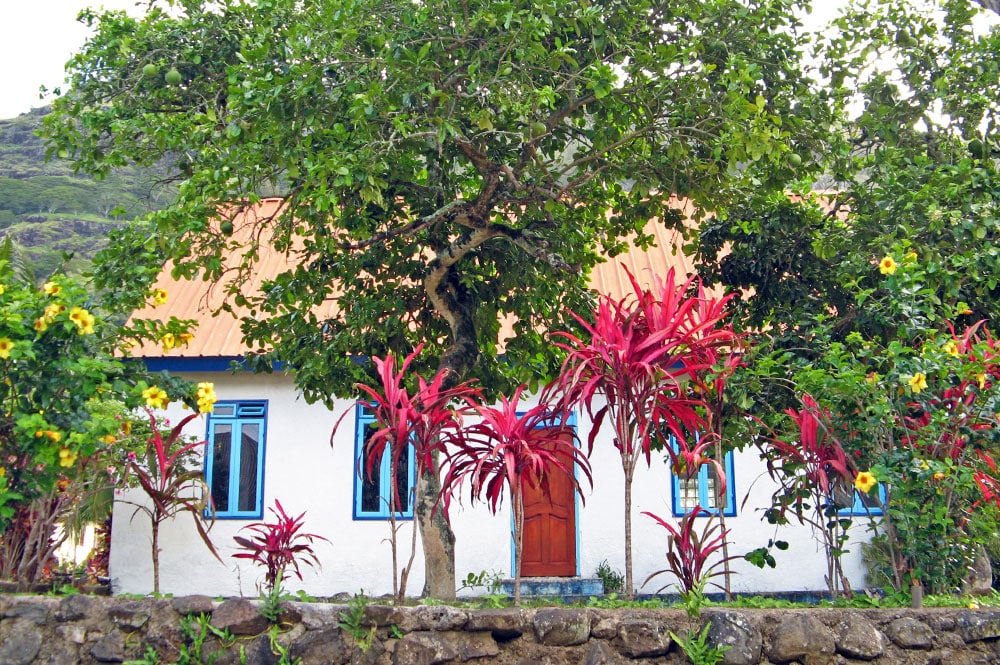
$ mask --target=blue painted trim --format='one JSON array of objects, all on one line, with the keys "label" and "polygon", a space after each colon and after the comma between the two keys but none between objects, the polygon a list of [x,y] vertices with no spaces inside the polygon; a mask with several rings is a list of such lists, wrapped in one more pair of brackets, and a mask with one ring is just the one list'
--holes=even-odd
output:
[{"label": "blue painted trim", "polygon": [[[240,475],[238,472],[242,447],[236,445],[241,439],[243,425],[256,424],[260,427],[258,446],[258,461],[255,481],[256,487],[254,511],[227,510],[215,512],[215,519],[259,519],[263,518],[267,428],[268,400],[242,400],[238,401],[222,400],[216,403],[217,406],[233,405],[233,415],[227,416],[208,414],[206,426],[206,447],[203,464],[205,480],[210,490],[212,486],[212,468],[214,437],[214,429],[217,424],[232,424],[229,464],[230,468],[228,493],[229,505],[238,504]],[[262,405],[263,414],[248,417],[239,415],[240,405]]]},{"label": "blue painted trim", "polygon": [[[380,485],[380,508],[378,512],[362,511],[361,503],[362,497],[363,467],[360,462],[363,454],[365,427],[375,421],[374,415],[361,403],[356,406],[354,464],[352,470],[353,483],[352,518],[356,521],[389,521],[388,501],[391,475],[389,466],[391,462],[391,452],[388,448],[383,456],[379,475]],[[413,490],[415,486],[415,456],[411,453],[408,468],[408,490],[411,495],[407,510],[397,513],[396,520],[413,520]]]},{"label": "blue painted trim", "polygon": [[[246,364],[243,356],[218,356],[216,357],[167,357],[145,358],[138,359],[145,363],[147,370],[151,372],[169,371],[174,373],[191,372],[229,372],[235,369],[246,369]],[[271,367],[275,371],[281,371],[287,365],[283,362],[274,362]]]},{"label": "blue painted trim", "polygon": [[[865,505],[860,490],[855,489],[853,496],[853,505],[849,508],[843,508],[838,511],[838,515],[845,516],[881,516],[883,512],[882,508],[875,506],[870,507]],[[884,483],[878,483],[878,490],[880,502],[884,505],[886,501],[886,491]]]},{"label": "blue painted trim", "polygon": [[[735,468],[733,451],[728,451],[725,455],[723,464],[726,475],[726,507],[723,514],[728,517],[736,516]],[[711,511],[706,507],[708,503],[708,484],[709,465],[705,464],[699,468],[698,477],[699,502],[705,512],[699,514],[703,516],[718,515],[718,510]],[[672,496],[671,505],[673,517],[682,517],[688,513],[681,505],[681,498],[679,478],[671,472],[671,492]],[[670,435],[670,445],[677,451],[678,445],[675,437]]]}]

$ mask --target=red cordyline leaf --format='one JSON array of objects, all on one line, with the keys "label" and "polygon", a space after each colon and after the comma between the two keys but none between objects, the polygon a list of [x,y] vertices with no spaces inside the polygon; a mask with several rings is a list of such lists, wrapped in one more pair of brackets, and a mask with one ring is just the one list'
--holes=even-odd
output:
[{"label": "red cordyline leaf", "polygon": [[[181,438],[183,428],[200,414],[190,414],[171,429],[165,441],[159,430],[155,414],[148,408],[152,433],[147,442],[146,465],[140,464],[137,459],[132,459],[127,466],[128,472],[135,477],[140,487],[153,504],[152,508],[137,503],[133,516],[140,511],[145,512],[155,522],[171,518],[182,512],[191,512],[197,532],[206,546],[218,560],[222,561],[209,536],[202,517],[203,511],[208,508],[214,521],[214,510],[202,472],[179,465],[178,460],[187,453],[201,446],[207,445],[207,440],[181,445],[175,451],[174,446]],[[194,495],[200,489],[207,500]]]},{"label": "red cordyline leaf", "polygon": [[304,524],[305,511],[296,517],[289,516],[284,510],[277,498],[274,507],[268,509],[278,519],[274,522],[259,522],[246,525],[240,530],[252,532],[252,537],[234,536],[237,545],[245,551],[231,555],[235,558],[248,559],[265,567],[266,571],[265,575],[266,585],[270,588],[286,579],[289,569],[302,581],[300,563],[319,568],[320,563],[311,546],[316,541],[329,541],[320,535],[299,532]]},{"label": "red cordyline leaf", "polygon": [[821,407],[813,397],[807,393],[800,398],[804,408],[797,410],[789,408],[785,412],[793,418],[798,430],[798,441],[793,443],[782,441],[776,438],[769,439],[771,458],[768,463],[769,471],[774,478],[786,482],[793,480],[796,469],[801,469],[808,480],[818,485],[824,494],[829,494],[835,478],[849,484],[853,481],[855,473],[840,443],[830,430],[830,413]]},{"label": "red cordyline leaf", "polygon": [[447,515],[451,502],[468,479],[473,500],[484,500],[494,514],[499,510],[505,489],[521,494],[528,483],[545,491],[550,473],[565,473],[576,491],[582,494],[580,486],[574,475],[574,465],[581,469],[588,481],[592,484],[589,462],[575,445],[575,429],[566,423],[567,414],[554,411],[553,407],[543,402],[518,415],[519,404],[525,386],[519,386],[510,399],[501,395],[499,407],[471,404],[482,420],[470,426],[462,439],[453,441],[446,454],[441,498]]},{"label": "red cordyline leaf", "polygon": [[[633,457],[641,453],[649,463],[652,437],[670,434],[676,438],[683,453],[692,453],[687,438],[705,428],[703,391],[690,391],[685,383],[701,384],[705,373],[739,341],[729,326],[720,326],[729,296],[719,299],[708,297],[699,282],[696,297],[686,295],[696,282],[694,277],[678,285],[672,268],[664,281],[656,280],[653,289],[644,291],[632,274],[628,273],[634,294],[621,300],[600,296],[592,324],[571,312],[585,331],[584,339],[563,331],[555,333],[557,346],[569,352],[556,385],[570,404],[582,404],[594,423],[588,441],[590,451],[605,418],[610,416],[615,434],[615,443],[624,457]],[[595,403],[597,395],[605,398],[602,406]]]},{"label": "red cordyline leaf", "polygon": [[[709,560],[724,547],[729,530],[721,530],[721,525],[714,522],[714,515],[704,521],[701,533],[696,533],[694,529],[698,516],[707,513],[699,504],[681,519],[679,525],[675,526],[651,512],[643,512],[669,532],[667,558],[668,568],[656,571],[647,577],[643,586],[655,577],[668,572],[674,574],[677,578],[682,592],[690,592],[703,580],[723,574],[718,568],[733,557],[722,557],[708,565]],[[657,590],[657,594],[671,585],[667,584]]]},{"label": "red cordyline leaf", "polygon": [[[397,372],[394,355],[388,354],[384,359],[374,358],[380,385],[376,386],[357,384],[358,389],[369,398],[358,402],[372,410],[378,429],[367,441],[363,463],[368,477],[380,463],[388,446],[392,457],[390,467],[394,474],[399,465],[400,458],[407,453],[407,445],[394,445],[395,441],[409,444],[414,452],[418,475],[433,466],[434,451],[443,451],[448,442],[460,440],[462,436],[462,417],[469,412],[467,399],[479,396],[479,391],[468,381],[450,388],[444,388],[445,371],[438,372],[429,383],[419,376],[416,391],[411,394],[403,383],[403,378],[423,348],[422,344],[405,358]],[[348,410],[336,422],[330,444],[337,430]]]}]

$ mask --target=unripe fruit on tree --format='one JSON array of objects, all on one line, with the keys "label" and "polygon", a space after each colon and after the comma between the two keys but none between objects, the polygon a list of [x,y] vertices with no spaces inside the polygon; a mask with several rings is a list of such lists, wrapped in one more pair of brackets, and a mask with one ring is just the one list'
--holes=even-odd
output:
[{"label": "unripe fruit on tree", "polygon": [[174,86],[179,85],[182,81],[182,77],[179,71],[175,68],[171,68],[165,75],[165,81],[170,85]]},{"label": "unripe fruit on tree", "polygon": [[969,141],[968,144],[968,149],[971,156],[976,159],[987,159],[989,156],[989,151],[986,145],[980,139],[976,138]]},{"label": "unripe fruit on tree", "polygon": [[142,73],[143,77],[148,78],[152,78],[156,76],[159,70],[157,66],[151,63],[148,63],[142,67]]},{"label": "unripe fruit on tree", "polygon": [[232,235],[234,228],[233,224],[228,221],[223,221],[220,225],[220,230],[223,234],[228,236]]},{"label": "unripe fruit on tree", "polygon": [[802,157],[796,153],[788,153],[787,160],[790,166],[796,167],[802,165]]}]

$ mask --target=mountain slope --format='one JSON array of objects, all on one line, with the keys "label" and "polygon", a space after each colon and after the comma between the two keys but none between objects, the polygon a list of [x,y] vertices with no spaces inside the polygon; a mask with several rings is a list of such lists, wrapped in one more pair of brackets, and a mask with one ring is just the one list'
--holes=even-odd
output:
[{"label": "mountain slope", "polygon": [[[0,120],[0,235],[12,235],[26,250],[36,275],[43,278],[63,265],[71,272],[83,271],[97,251],[105,245],[109,231],[114,227],[163,206],[173,194],[173,188],[157,183],[161,174],[153,170],[123,169],[100,181],[73,173],[67,161],[56,159],[45,162],[45,145],[35,134],[48,110],[43,107],[9,120]],[[66,254],[74,257],[64,264]]]}]

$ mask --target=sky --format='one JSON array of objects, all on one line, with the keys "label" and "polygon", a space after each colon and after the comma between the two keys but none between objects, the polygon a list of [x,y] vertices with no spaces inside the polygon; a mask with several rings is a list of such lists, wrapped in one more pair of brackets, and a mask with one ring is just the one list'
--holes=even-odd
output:
[{"label": "sky", "polygon": [[77,12],[87,7],[104,7],[108,9],[124,9],[135,11],[137,0],[6,0],[3,4],[4,21],[0,33],[0,63],[4,64],[0,72],[0,119],[11,118],[44,104],[39,98],[39,86],[44,85],[49,89],[63,84],[65,63],[84,42],[88,34],[86,27],[76,21]]}]

